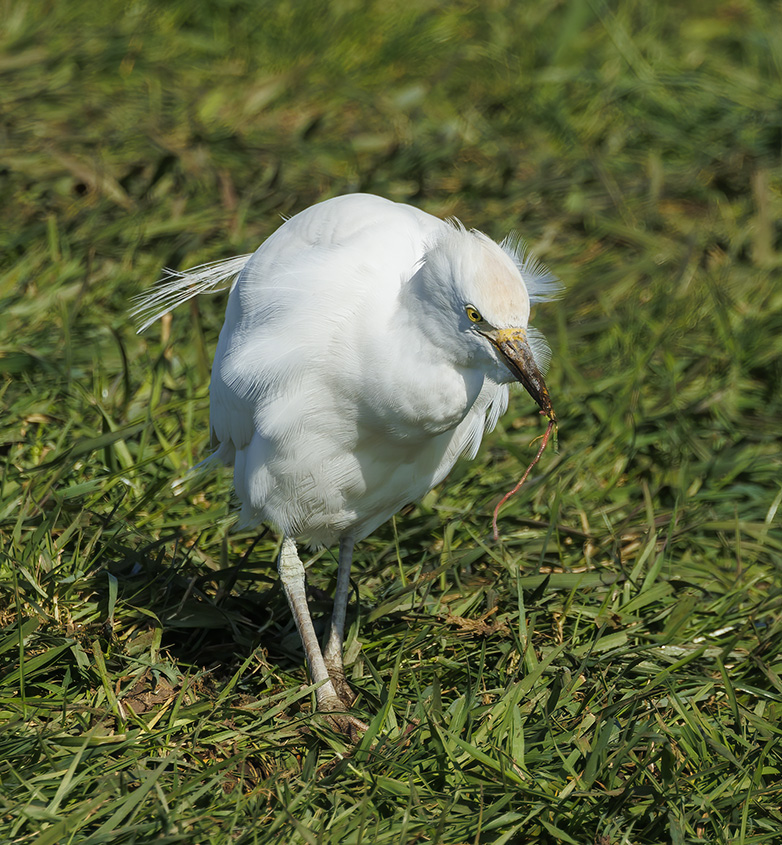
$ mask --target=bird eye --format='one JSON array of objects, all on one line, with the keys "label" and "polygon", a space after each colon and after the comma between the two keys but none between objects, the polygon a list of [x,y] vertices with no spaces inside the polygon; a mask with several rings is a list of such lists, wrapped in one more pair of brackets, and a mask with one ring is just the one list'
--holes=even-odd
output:
[{"label": "bird eye", "polygon": [[476,323],[484,321],[479,311],[472,306],[468,304],[465,308],[466,313],[471,322]]}]

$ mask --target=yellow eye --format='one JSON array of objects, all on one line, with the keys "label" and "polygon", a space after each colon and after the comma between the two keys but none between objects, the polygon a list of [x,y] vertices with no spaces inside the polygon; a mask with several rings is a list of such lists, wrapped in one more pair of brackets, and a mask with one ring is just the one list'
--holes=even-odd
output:
[{"label": "yellow eye", "polygon": [[468,304],[465,308],[466,313],[471,322],[475,323],[482,322],[483,319],[479,311],[472,306]]}]

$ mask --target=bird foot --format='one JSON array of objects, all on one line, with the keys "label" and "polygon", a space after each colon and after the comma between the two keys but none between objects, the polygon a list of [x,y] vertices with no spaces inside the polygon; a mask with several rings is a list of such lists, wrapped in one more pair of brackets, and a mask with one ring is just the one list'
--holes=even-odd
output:
[{"label": "bird foot", "polygon": [[352,715],[345,713],[326,713],[324,715],[328,723],[338,732],[344,735],[353,744],[358,743],[369,726],[365,723]]},{"label": "bird foot", "polygon": [[347,737],[351,743],[356,743],[368,729],[368,725],[345,711],[347,705],[343,701],[341,696],[325,696],[318,701],[318,709],[333,728]]}]

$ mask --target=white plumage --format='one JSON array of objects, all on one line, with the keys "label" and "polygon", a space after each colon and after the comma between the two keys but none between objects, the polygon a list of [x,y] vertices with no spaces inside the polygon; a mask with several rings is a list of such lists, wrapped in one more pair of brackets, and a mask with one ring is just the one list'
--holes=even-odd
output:
[{"label": "white plumage", "polygon": [[[554,278],[508,238],[500,246],[484,235],[401,204],[370,195],[353,194],[318,203],[287,221],[251,255],[175,274],[136,309],[147,325],[172,307],[235,276],[213,364],[210,425],[217,459],[233,466],[242,524],[273,523],[286,539],[280,561],[281,572],[315,680],[325,681],[317,694],[320,708],[333,711],[342,705],[322,668],[320,650],[308,640],[309,616],[293,538],[328,546],[340,541],[340,577],[326,662],[338,689],[345,690],[341,660],[341,641],[348,576],[352,547],[404,505],[420,497],[443,479],[461,454],[474,457],[484,433],[507,408],[509,382],[520,379],[547,415],[554,414],[540,370],[550,357],[544,339],[528,326],[530,303],[550,298],[555,292]],[[302,596],[292,596],[301,580]],[[340,654],[336,658],[335,627]]]}]

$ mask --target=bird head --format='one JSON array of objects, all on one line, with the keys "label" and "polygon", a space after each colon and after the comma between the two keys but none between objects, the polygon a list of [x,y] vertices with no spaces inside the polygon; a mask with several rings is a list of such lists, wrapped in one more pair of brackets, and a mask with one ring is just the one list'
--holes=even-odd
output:
[{"label": "bird head", "polygon": [[422,265],[422,281],[431,309],[436,310],[441,324],[440,338],[466,366],[482,366],[497,383],[519,381],[549,419],[557,419],[543,375],[550,354],[543,336],[529,325],[530,295],[523,274],[526,269],[532,282],[544,287],[554,279],[539,265],[507,241],[499,245],[480,232],[467,230],[455,223],[444,231],[427,252]]}]

